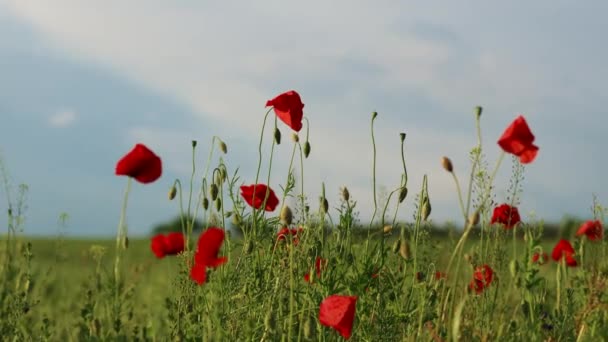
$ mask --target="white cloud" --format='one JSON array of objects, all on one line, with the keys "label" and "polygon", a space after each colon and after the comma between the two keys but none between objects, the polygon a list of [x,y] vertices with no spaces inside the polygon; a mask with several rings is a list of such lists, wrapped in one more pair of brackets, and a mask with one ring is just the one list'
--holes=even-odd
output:
[{"label": "white cloud", "polygon": [[49,124],[54,127],[59,128],[64,128],[69,126],[73,124],[77,118],[77,114],[74,110],[68,109],[64,109],[55,113],[49,117]]}]

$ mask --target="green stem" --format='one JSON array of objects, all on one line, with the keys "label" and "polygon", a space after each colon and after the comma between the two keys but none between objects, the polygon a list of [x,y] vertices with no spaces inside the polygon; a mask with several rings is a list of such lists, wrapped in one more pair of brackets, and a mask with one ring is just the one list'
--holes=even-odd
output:
[{"label": "green stem", "polygon": [[[264,117],[259,143],[258,150],[258,155],[259,155],[255,181],[254,185],[252,202],[255,202],[256,187],[259,180],[259,176],[261,168],[262,158],[262,147],[264,132],[265,127],[268,115],[272,111],[271,107],[266,113]],[[257,224],[256,219],[257,209],[252,207],[253,217],[253,232],[256,232],[256,226]]]},{"label": "green stem", "polygon": [[128,197],[130,190],[132,181],[131,177],[128,177],[127,184],[124,193],[123,200],[119,222],[118,227],[116,243],[116,254],[115,258],[114,271],[116,291],[116,299],[118,299],[119,292],[120,272],[120,263],[122,251],[124,248],[124,241],[126,237],[127,233],[127,228],[125,225],[125,221],[126,213],[127,209]]}]

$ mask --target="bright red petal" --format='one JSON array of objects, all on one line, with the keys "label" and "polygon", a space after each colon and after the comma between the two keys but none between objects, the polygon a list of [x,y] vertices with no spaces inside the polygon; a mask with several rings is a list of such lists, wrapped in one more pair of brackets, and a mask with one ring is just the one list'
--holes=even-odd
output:
[{"label": "bright red petal", "polygon": [[592,241],[599,240],[603,239],[603,228],[601,222],[598,220],[591,220],[583,223],[578,230],[576,234],[578,236],[586,235],[588,239]]},{"label": "bright red petal", "polygon": [[153,182],[161,176],[162,172],[162,164],[161,159],[143,144],[137,144],[133,149],[118,161],[115,171],[116,175],[123,175],[131,177],[144,184]]},{"label": "bright red petal", "polygon": [[156,256],[156,257],[160,259],[164,257],[166,255],[165,248],[165,241],[166,239],[164,235],[160,234],[158,234],[151,239],[151,244],[150,246],[152,251]]},{"label": "bright red petal", "polygon": [[227,257],[218,257],[219,250],[221,249],[225,236],[224,230],[216,227],[209,228],[199,237],[197,249],[195,255],[195,264],[201,264],[215,268],[227,262]]},{"label": "bright red petal", "polygon": [[344,338],[348,340],[352,333],[352,328],[355,316],[357,296],[353,296],[331,295],[323,300],[323,301],[320,305],[319,316],[319,320],[321,324],[332,328],[338,331]]},{"label": "bright red petal", "polygon": [[531,163],[535,158],[539,148],[533,144],[535,138],[526,122],[524,116],[518,116],[504,132],[498,141],[499,146],[506,152],[519,156],[522,163]]},{"label": "bright red petal", "polygon": [[204,264],[196,263],[196,261],[191,269],[190,275],[191,279],[195,281],[197,284],[201,285],[205,283],[206,281],[206,267]]},{"label": "bright red petal", "polygon": [[298,132],[302,129],[303,109],[304,105],[301,101],[299,94],[295,91],[292,90],[279,95],[271,100],[267,101],[266,106],[273,106],[275,113],[281,120],[295,131]]},{"label": "bright red petal", "polygon": [[274,211],[279,203],[279,201],[272,189],[263,184],[251,184],[253,185],[246,186],[244,185],[240,187],[241,195],[246,202],[252,207],[258,209],[262,206],[267,190],[269,190],[268,198],[266,202],[265,211]]}]

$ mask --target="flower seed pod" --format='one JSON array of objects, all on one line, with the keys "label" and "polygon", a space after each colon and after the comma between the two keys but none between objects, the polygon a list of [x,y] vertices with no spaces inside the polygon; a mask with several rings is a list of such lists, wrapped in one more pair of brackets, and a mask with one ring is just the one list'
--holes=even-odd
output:
[{"label": "flower seed pod", "polygon": [[408,189],[404,186],[405,187],[401,187],[401,189],[399,193],[399,203],[402,203],[406,197],[408,193]]},{"label": "flower seed pod", "polygon": [[311,151],[311,146],[309,142],[310,141],[306,141],[304,145],[303,150],[305,158],[309,158],[308,157]]},{"label": "flower seed pod", "polygon": [[222,205],[221,199],[218,196],[215,201],[216,209],[218,212],[221,211]]},{"label": "flower seed pod", "polygon": [[277,128],[275,128],[274,135],[275,144],[280,145],[281,141],[281,133],[279,129]]},{"label": "flower seed pod", "polygon": [[281,223],[287,226],[291,225],[292,224],[293,216],[292,212],[289,206],[285,205],[282,209],[280,213],[280,219]]},{"label": "flower seed pod", "polygon": [[219,190],[216,184],[214,183],[213,182],[210,186],[210,195],[212,202],[214,199],[215,201],[218,196]]},{"label": "flower seed pod", "polygon": [[294,132],[291,137],[292,137],[292,141],[296,143],[300,142],[299,141],[299,137],[298,134]]},{"label": "flower seed pod", "polygon": [[430,201],[428,197],[424,197],[426,198],[423,200],[421,211],[421,214],[424,221],[427,221],[431,213],[431,208]]},{"label": "flower seed pod", "polygon": [[399,253],[405,260],[409,260],[411,256],[411,254],[408,242],[404,239],[400,241]]},{"label": "flower seed pod", "polygon": [[391,249],[393,253],[398,254],[400,251],[400,239],[397,239],[393,244]]},{"label": "flower seed pod", "polygon": [[219,148],[222,153],[227,154],[228,148],[227,150],[227,145],[221,140],[219,140]]},{"label": "flower seed pod", "polygon": [[208,210],[209,206],[209,201],[207,197],[204,197],[202,202],[202,206],[204,210]]},{"label": "flower seed pod", "polygon": [[343,187],[342,190],[342,196],[345,202],[348,202],[349,201],[350,195],[348,189],[345,187]]},{"label": "flower seed pod", "polygon": [[452,173],[453,171],[453,165],[450,159],[444,156],[441,160],[441,163],[443,167],[447,172]]},{"label": "flower seed pod", "polygon": [[168,194],[168,198],[169,200],[173,200],[176,196],[177,192],[177,189],[174,184],[170,189]]}]

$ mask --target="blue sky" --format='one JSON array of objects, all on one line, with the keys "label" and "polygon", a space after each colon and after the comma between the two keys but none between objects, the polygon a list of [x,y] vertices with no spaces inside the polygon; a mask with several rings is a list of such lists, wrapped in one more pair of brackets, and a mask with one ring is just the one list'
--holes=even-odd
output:
[{"label": "blue sky", "polygon": [[[147,186],[135,185],[129,204],[128,223],[132,234],[147,235],[151,226],[178,213],[176,203],[166,201],[166,192],[175,178],[189,178],[191,139],[199,140],[198,162],[204,165],[212,135],[218,135],[229,145],[228,167],[239,167],[244,181],[252,184],[257,160],[256,145],[267,99],[292,88],[301,94],[311,125],[312,154],[305,164],[307,192],[314,207],[321,182],[326,182],[329,199],[337,205],[339,187],[347,185],[358,204],[362,219],[371,216],[371,149],[368,126],[371,112],[377,110],[378,182],[388,190],[398,185],[400,175],[399,132],[407,132],[406,145],[411,194],[419,190],[423,174],[428,174],[434,221],[458,219],[457,199],[452,178],[441,169],[439,159],[449,155],[462,182],[468,178],[468,152],[475,143],[473,106],[484,106],[482,123],[487,159],[492,166],[500,151],[495,142],[515,116],[524,113],[541,149],[537,160],[527,168],[520,210],[525,219],[559,220],[565,213],[589,218],[593,192],[606,204],[608,186],[602,136],[608,124],[605,109],[608,50],[602,43],[607,27],[603,17],[608,5],[601,1],[551,1],[490,3],[478,0],[439,4],[405,1],[354,2],[350,1],[286,3],[277,1],[251,2],[246,4],[154,1],[0,0],[0,152],[14,182],[30,185],[26,229],[29,234],[56,234],[59,213],[69,212],[68,234],[110,236],[115,233],[125,179],[113,176],[115,162],[138,141],[147,144],[163,158],[165,171],[160,181]],[[271,184],[276,189],[285,182],[290,146],[284,143],[277,150]],[[509,158],[498,175],[496,200],[505,200],[510,168]],[[413,207],[410,201],[400,217],[410,218]],[[283,125],[281,129],[287,142],[288,128]]]}]

